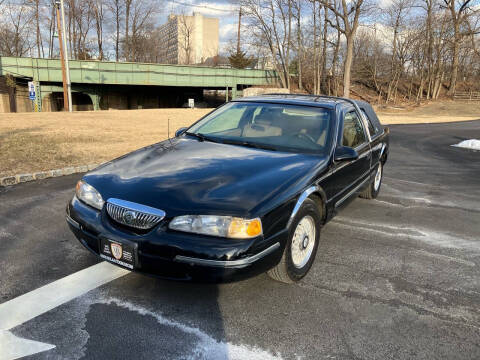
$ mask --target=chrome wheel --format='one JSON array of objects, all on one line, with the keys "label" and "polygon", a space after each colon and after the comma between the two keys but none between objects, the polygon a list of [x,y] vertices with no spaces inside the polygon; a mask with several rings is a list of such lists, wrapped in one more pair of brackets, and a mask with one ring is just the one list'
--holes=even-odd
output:
[{"label": "chrome wheel", "polygon": [[303,217],[297,225],[294,233],[292,241],[291,250],[292,261],[294,266],[299,269],[304,267],[308,262],[312,254],[315,244],[316,238],[316,234],[315,221],[311,216],[307,215],[308,216]]},{"label": "chrome wheel", "polygon": [[377,191],[379,190],[381,182],[382,176],[382,165],[383,164],[379,163],[375,177],[374,182],[374,190]]}]

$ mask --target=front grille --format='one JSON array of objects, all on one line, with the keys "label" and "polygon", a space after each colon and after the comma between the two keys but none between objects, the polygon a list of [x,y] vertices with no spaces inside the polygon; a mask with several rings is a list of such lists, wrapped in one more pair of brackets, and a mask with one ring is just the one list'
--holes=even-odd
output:
[{"label": "front grille", "polygon": [[115,221],[123,225],[143,230],[147,230],[158,224],[165,216],[165,212],[162,210],[131,202],[119,199],[111,198],[106,201],[106,209],[109,216]]}]

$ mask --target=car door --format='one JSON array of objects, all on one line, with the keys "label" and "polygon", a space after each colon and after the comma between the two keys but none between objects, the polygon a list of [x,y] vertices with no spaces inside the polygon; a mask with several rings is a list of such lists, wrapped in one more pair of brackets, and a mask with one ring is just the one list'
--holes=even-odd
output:
[{"label": "car door", "polygon": [[332,172],[329,178],[329,188],[336,208],[342,207],[359,194],[365,187],[370,177],[371,155],[371,150],[367,134],[362,119],[356,110],[352,106],[343,112],[337,142],[337,149],[342,146],[347,146],[355,149],[358,154],[358,158],[353,160],[335,161],[333,165]]}]

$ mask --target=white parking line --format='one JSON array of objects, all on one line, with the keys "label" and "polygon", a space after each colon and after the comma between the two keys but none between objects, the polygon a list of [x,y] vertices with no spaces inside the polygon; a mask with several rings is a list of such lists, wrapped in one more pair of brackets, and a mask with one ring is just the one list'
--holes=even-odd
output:
[{"label": "white parking line", "polygon": [[25,339],[17,337],[8,331],[0,331],[0,359],[5,360],[12,360],[20,358],[26,356],[49,350],[56,347],[54,345],[48,344]]},{"label": "white parking line", "polygon": [[106,262],[102,262],[53,282],[14,299],[8,301],[0,305],[0,349],[0,360],[14,359],[50,349],[54,347],[54,345],[40,343],[18,338],[7,331],[82,295],[96,288],[121,277],[130,272]]},{"label": "white parking line", "polygon": [[[13,334],[9,330],[28,321],[96,288],[129,273],[129,272],[106,262],[102,262],[44,286],[4,303],[0,305],[0,360],[13,360],[55,348],[55,345],[30,340],[17,337]],[[213,360],[222,359],[240,360],[244,359],[259,360],[281,360],[282,356],[278,354],[272,354],[259,348],[240,344],[236,345],[228,342],[218,341],[200,329],[167,319],[160,315],[133,304],[115,299],[99,300],[97,303],[113,304],[141,314],[152,316],[161,324],[179,329],[186,333],[197,336],[199,340],[188,359],[208,358]]]}]

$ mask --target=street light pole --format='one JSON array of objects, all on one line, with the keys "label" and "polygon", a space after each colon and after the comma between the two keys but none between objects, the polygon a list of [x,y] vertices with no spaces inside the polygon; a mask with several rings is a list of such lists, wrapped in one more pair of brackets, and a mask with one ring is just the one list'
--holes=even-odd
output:
[{"label": "street light pole", "polygon": [[72,101],[71,84],[70,80],[69,61],[68,50],[66,36],[65,16],[64,7],[64,0],[60,0],[61,15],[62,29],[63,35],[62,39],[63,41],[64,57],[66,74],[66,78],[68,97],[68,111],[72,113]]}]

